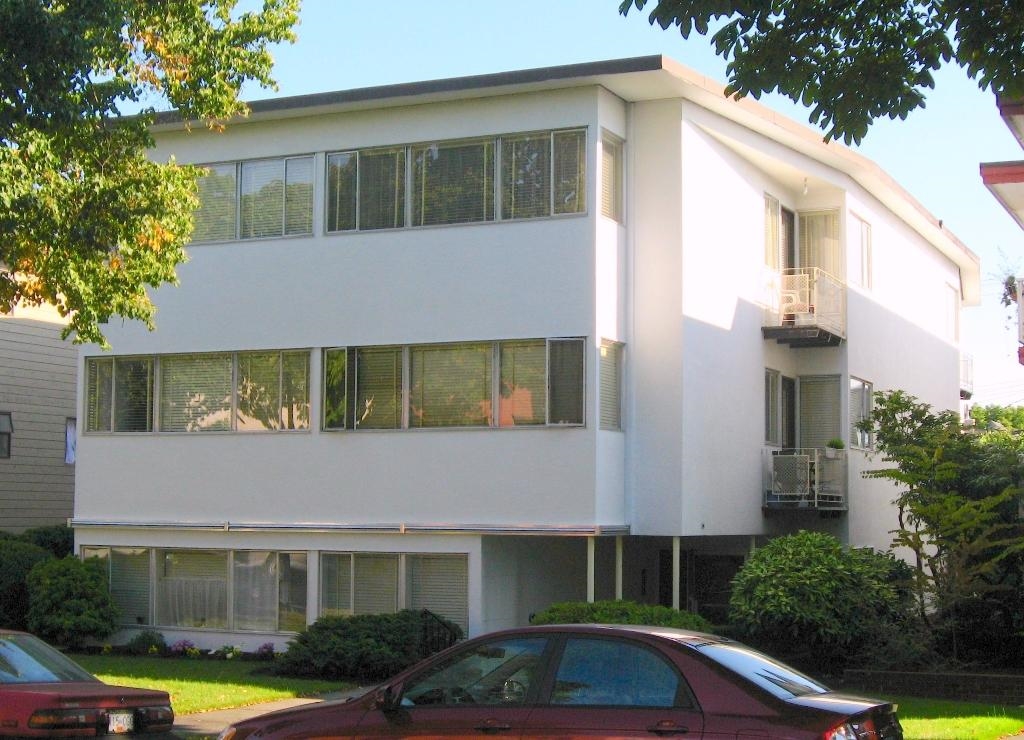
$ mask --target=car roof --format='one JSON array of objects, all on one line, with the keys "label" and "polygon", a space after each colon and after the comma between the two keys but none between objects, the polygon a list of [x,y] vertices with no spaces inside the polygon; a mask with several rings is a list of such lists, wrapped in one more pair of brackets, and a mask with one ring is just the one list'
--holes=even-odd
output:
[{"label": "car roof", "polygon": [[730,639],[721,636],[694,630],[671,627],[648,625],[600,624],[582,623],[580,624],[559,624],[539,625],[507,630],[495,634],[527,634],[535,632],[566,632],[624,636],[645,635],[665,639],[692,647],[698,647],[702,645],[732,643]]}]

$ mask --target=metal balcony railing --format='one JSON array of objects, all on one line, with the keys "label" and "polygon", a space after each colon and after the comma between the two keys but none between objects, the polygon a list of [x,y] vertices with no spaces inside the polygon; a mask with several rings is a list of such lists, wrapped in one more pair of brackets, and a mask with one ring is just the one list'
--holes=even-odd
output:
[{"label": "metal balcony railing", "polygon": [[770,509],[847,510],[847,462],[846,451],[827,448],[765,449],[765,464],[764,507]]},{"label": "metal balcony railing", "polygon": [[770,302],[765,314],[765,327],[772,330],[764,335],[782,339],[786,334],[777,330],[793,330],[793,334],[806,334],[806,329],[819,329],[840,340],[845,338],[846,318],[846,284],[838,278],[819,268],[794,268],[785,270],[779,275],[777,288],[769,298]]}]

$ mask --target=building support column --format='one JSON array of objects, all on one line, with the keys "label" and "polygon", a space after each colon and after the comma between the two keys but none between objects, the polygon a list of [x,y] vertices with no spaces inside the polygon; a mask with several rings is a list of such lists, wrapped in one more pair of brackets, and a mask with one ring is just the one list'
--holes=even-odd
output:
[{"label": "building support column", "polygon": [[681,554],[680,537],[676,536],[672,540],[672,608],[676,610],[680,610],[680,594]]},{"label": "building support column", "polygon": [[594,536],[587,536],[587,602],[592,604],[595,600],[596,550],[596,541]]},{"label": "building support column", "polygon": [[624,542],[623,537],[620,535],[615,537],[615,600],[622,600],[623,596],[623,548]]}]

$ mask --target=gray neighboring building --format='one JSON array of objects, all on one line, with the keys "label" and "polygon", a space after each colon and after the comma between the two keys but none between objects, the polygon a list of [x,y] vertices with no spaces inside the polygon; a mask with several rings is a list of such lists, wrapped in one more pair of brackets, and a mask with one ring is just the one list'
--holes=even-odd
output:
[{"label": "gray neighboring building", "polygon": [[62,324],[53,309],[18,309],[12,314],[0,314],[0,531],[19,533],[32,527],[65,523],[73,511],[77,347],[61,338]]}]

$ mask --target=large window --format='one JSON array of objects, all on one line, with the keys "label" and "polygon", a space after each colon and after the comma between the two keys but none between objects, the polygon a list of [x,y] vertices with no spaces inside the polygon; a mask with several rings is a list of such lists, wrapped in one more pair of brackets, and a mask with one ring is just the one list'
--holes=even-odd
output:
[{"label": "large window", "polygon": [[263,238],[308,234],[312,234],[313,172],[313,156],[303,156],[208,165],[198,184],[200,206],[195,215],[194,242]]},{"label": "large window", "polygon": [[863,430],[858,427],[860,423],[870,419],[873,406],[873,388],[872,384],[851,376],[849,384],[849,408],[850,430],[850,442],[852,447],[868,449],[873,448],[873,434],[868,430]]},{"label": "large window", "polygon": [[[468,560],[465,554],[322,553],[320,564],[320,612],[322,616],[362,614],[391,613],[401,609],[428,609],[458,624],[465,630],[468,626]],[[403,573],[404,587],[399,587]]]},{"label": "large window", "polygon": [[871,225],[852,213],[848,215],[847,246],[847,278],[850,283],[867,289],[872,288],[872,236]]},{"label": "large window", "polygon": [[86,432],[172,432],[297,430],[309,428],[309,350],[217,353],[139,357],[86,358]]},{"label": "large window", "polygon": [[767,444],[779,444],[781,436],[780,409],[780,380],[781,376],[778,371],[766,368],[764,375],[764,411],[765,425],[764,438]]},{"label": "large window", "polygon": [[324,351],[324,429],[383,429],[452,427],[535,426],[549,424],[583,424],[584,340],[576,338],[328,349]]},{"label": "large window", "polygon": [[[82,558],[99,558],[106,564],[112,599],[121,611],[121,624],[269,631],[301,631],[306,624],[307,582],[307,553],[259,551],[191,550],[84,546]],[[150,612],[151,593],[155,595],[156,615]]]},{"label": "large window", "polygon": [[586,211],[586,132],[581,130],[548,131],[480,139],[431,142],[409,146],[330,153],[327,157],[326,231],[333,232],[532,218]]}]

